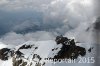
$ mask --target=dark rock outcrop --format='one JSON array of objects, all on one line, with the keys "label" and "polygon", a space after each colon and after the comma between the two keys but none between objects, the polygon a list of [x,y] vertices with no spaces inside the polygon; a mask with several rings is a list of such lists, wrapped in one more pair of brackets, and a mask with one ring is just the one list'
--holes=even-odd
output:
[{"label": "dark rock outcrop", "polygon": [[32,45],[23,45],[17,50],[24,49],[28,49],[32,47]]},{"label": "dark rock outcrop", "polygon": [[13,57],[13,66],[26,66],[27,64],[27,62],[26,62],[21,59],[20,59]]},{"label": "dark rock outcrop", "polygon": [[65,58],[70,59],[68,58],[73,59],[77,59],[79,55],[84,56],[86,55],[86,49],[82,47],[74,45],[76,44],[73,38],[71,41],[71,39],[67,39],[67,37],[58,36],[56,39],[57,44],[62,44],[62,48],[61,49],[57,54],[57,55],[54,56],[54,59],[64,59]]},{"label": "dark rock outcrop", "polygon": [[18,50],[15,52],[17,58],[22,57],[23,57],[24,54]]},{"label": "dark rock outcrop", "polygon": [[3,60],[8,60],[9,57],[13,56],[13,50],[6,48],[2,48],[4,49],[0,49],[0,59]]},{"label": "dark rock outcrop", "polygon": [[94,47],[90,47],[88,50],[88,52],[91,52],[93,48]]}]

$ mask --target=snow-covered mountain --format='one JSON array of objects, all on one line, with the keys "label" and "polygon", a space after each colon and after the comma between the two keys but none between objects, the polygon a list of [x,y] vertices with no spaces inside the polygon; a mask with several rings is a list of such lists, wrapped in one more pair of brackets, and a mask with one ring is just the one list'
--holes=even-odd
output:
[{"label": "snow-covered mountain", "polygon": [[11,47],[8,47],[3,44],[6,47],[0,48],[0,66],[51,66],[49,65],[53,66],[54,65],[50,65],[54,62],[54,63],[65,62],[65,61],[61,59],[68,59],[72,60],[77,59],[80,57],[83,57],[87,55],[88,53],[86,52],[90,51],[90,53],[93,48],[88,49],[90,48],[89,47],[87,48],[83,48],[85,47],[84,44],[82,48],[82,43],[77,43],[72,39],[68,39],[68,42],[66,38],[67,37],[63,37],[61,38],[56,38],[56,42],[55,40],[41,41],[28,41],[22,44],[15,47],[14,48],[10,46]]}]

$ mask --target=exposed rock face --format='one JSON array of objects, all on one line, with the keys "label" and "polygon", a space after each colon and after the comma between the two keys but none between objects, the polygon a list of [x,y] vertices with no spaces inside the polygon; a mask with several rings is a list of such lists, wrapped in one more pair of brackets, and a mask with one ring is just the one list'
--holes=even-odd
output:
[{"label": "exposed rock face", "polygon": [[13,51],[12,50],[7,48],[2,48],[4,49],[0,49],[0,59],[3,60],[8,60],[9,57],[12,57],[13,53]]},{"label": "exposed rock face", "polygon": [[91,52],[94,47],[90,47],[88,50],[88,52]]},{"label": "exposed rock face", "polygon": [[15,54],[17,58],[22,57],[23,57],[23,53],[18,50],[15,52]]},{"label": "exposed rock face", "polygon": [[35,54],[34,54],[32,59],[35,59],[36,58],[40,61],[42,59],[39,55]]},{"label": "exposed rock face", "polygon": [[73,47],[64,45],[63,46],[60,51],[59,51],[57,55],[54,56],[55,59],[64,59],[65,58],[70,59],[74,59],[78,58],[79,55],[83,56],[87,53],[86,52],[85,48],[77,46]]},{"label": "exposed rock face", "polygon": [[27,64],[27,62],[24,62],[21,58],[17,58],[13,57],[13,66],[26,66]]},{"label": "exposed rock face", "polygon": [[68,39],[69,40],[67,37],[63,37],[61,34],[61,36],[57,36],[55,40],[57,44],[61,44],[60,43],[64,44],[68,43]]},{"label": "exposed rock face", "polygon": [[86,49],[82,47],[78,46],[75,45],[75,42],[73,38],[72,40],[67,38],[68,37],[58,36],[56,39],[57,44],[62,44],[63,45],[61,49],[58,53],[58,54],[53,57],[56,59],[65,59],[63,58],[72,59],[76,59],[79,55],[84,56],[86,55]]},{"label": "exposed rock face", "polygon": [[28,49],[32,47],[32,45],[25,45],[21,46],[18,50],[23,49]]}]

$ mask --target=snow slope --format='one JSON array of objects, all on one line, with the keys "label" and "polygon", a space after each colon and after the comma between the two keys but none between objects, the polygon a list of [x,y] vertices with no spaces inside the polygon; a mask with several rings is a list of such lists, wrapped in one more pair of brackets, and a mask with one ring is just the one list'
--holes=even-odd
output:
[{"label": "snow slope", "polygon": [[[68,65],[72,66],[69,64],[64,63],[62,64],[63,63],[58,64],[60,63],[52,64],[54,63],[48,63],[48,60],[44,60],[49,57],[50,59],[50,57],[53,58],[56,54],[57,56],[57,53],[61,50],[62,46],[62,44],[57,45],[55,41],[53,40],[49,40],[47,41],[29,41],[17,46],[13,48],[11,48],[12,52],[14,50],[13,56],[9,57],[9,59],[7,60],[0,60],[0,66],[59,66],[60,65],[61,66],[61,64],[64,66]],[[86,47],[86,52],[88,52],[88,48],[89,48],[91,47],[87,46],[89,44],[85,44],[85,45],[81,43],[79,43],[76,45]],[[94,54],[87,53],[85,57],[89,57]],[[87,64],[86,66],[90,66],[89,65],[91,66],[91,64]],[[5,45],[3,45],[4,47],[2,48],[5,48]],[[75,63],[76,66],[78,63]],[[51,50],[55,49],[54,50],[54,51]],[[73,66],[73,64],[71,65]],[[81,64],[80,66],[82,66]]]}]

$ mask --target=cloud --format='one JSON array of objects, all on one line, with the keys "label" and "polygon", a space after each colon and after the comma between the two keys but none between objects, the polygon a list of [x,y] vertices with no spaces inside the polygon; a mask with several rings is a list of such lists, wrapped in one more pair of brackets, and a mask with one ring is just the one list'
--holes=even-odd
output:
[{"label": "cloud", "polygon": [[100,6],[99,8],[100,4],[99,5],[100,1],[100,0],[93,0],[94,4],[94,12],[95,16],[98,16],[96,17],[100,16]]},{"label": "cloud", "polygon": [[0,5],[4,8],[7,8],[11,10],[14,9],[15,10],[19,9],[17,10],[21,9],[29,8],[33,9],[31,8],[36,9],[41,8],[42,5],[48,4],[52,1],[54,0],[1,0],[1,1]]},{"label": "cloud", "polygon": [[[52,33],[53,35],[57,33],[58,34],[63,34],[63,35],[72,30],[76,29],[80,24],[81,23],[85,22],[89,22],[94,18],[93,11],[93,4],[91,0],[73,0],[1,0],[0,3],[0,14],[3,16],[0,16],[0,35],[5,37],[3,42],[12,41],[6,38],[9,36],[9,38],[14,39],[12,43],[17,41],[16,37],[14,36],[18,36],[17,38],[23,41],[21,42],[18,40],[19,43],[16,44],[18,44],[23,42],[26,41],[26,40],[22,39],[24,37],[24,39],[26,35],[35,35],[36,33],[39,34],[41,33],[44,37],[46,35],[51,36]],[[38,35],[37,37],[33,37],[37,39]],[[1,39],[3,40],[2,37]],[[42,30],[43,32],[41,32]],[[44,34],[42,33],[44,32]],[[10,37],[11,35],[12,37]],[[12,38],[13,36],[14,38]],[[40,39],[39,37],[38,39]],[[43,39],[42,37],[41,39]],[[47,39],[46,37],[45,39]],[[13,32],[15,33],[12,33]],[[23,35],[24,33],[24,36]]]},{"label": "cloud", "polygon": [[2,42],[9,45],[18,45],[23,43],[27,41],[39,41],[50,40],[54,40],[55,38],[53,37],[57,34],[53,33],[44,31],[37,31],[39,32],[29,33],[23,35],[21,34],[15,34],[17,33],[13,32],[8,33],[1,38],[0,41],[1,42]]}]

